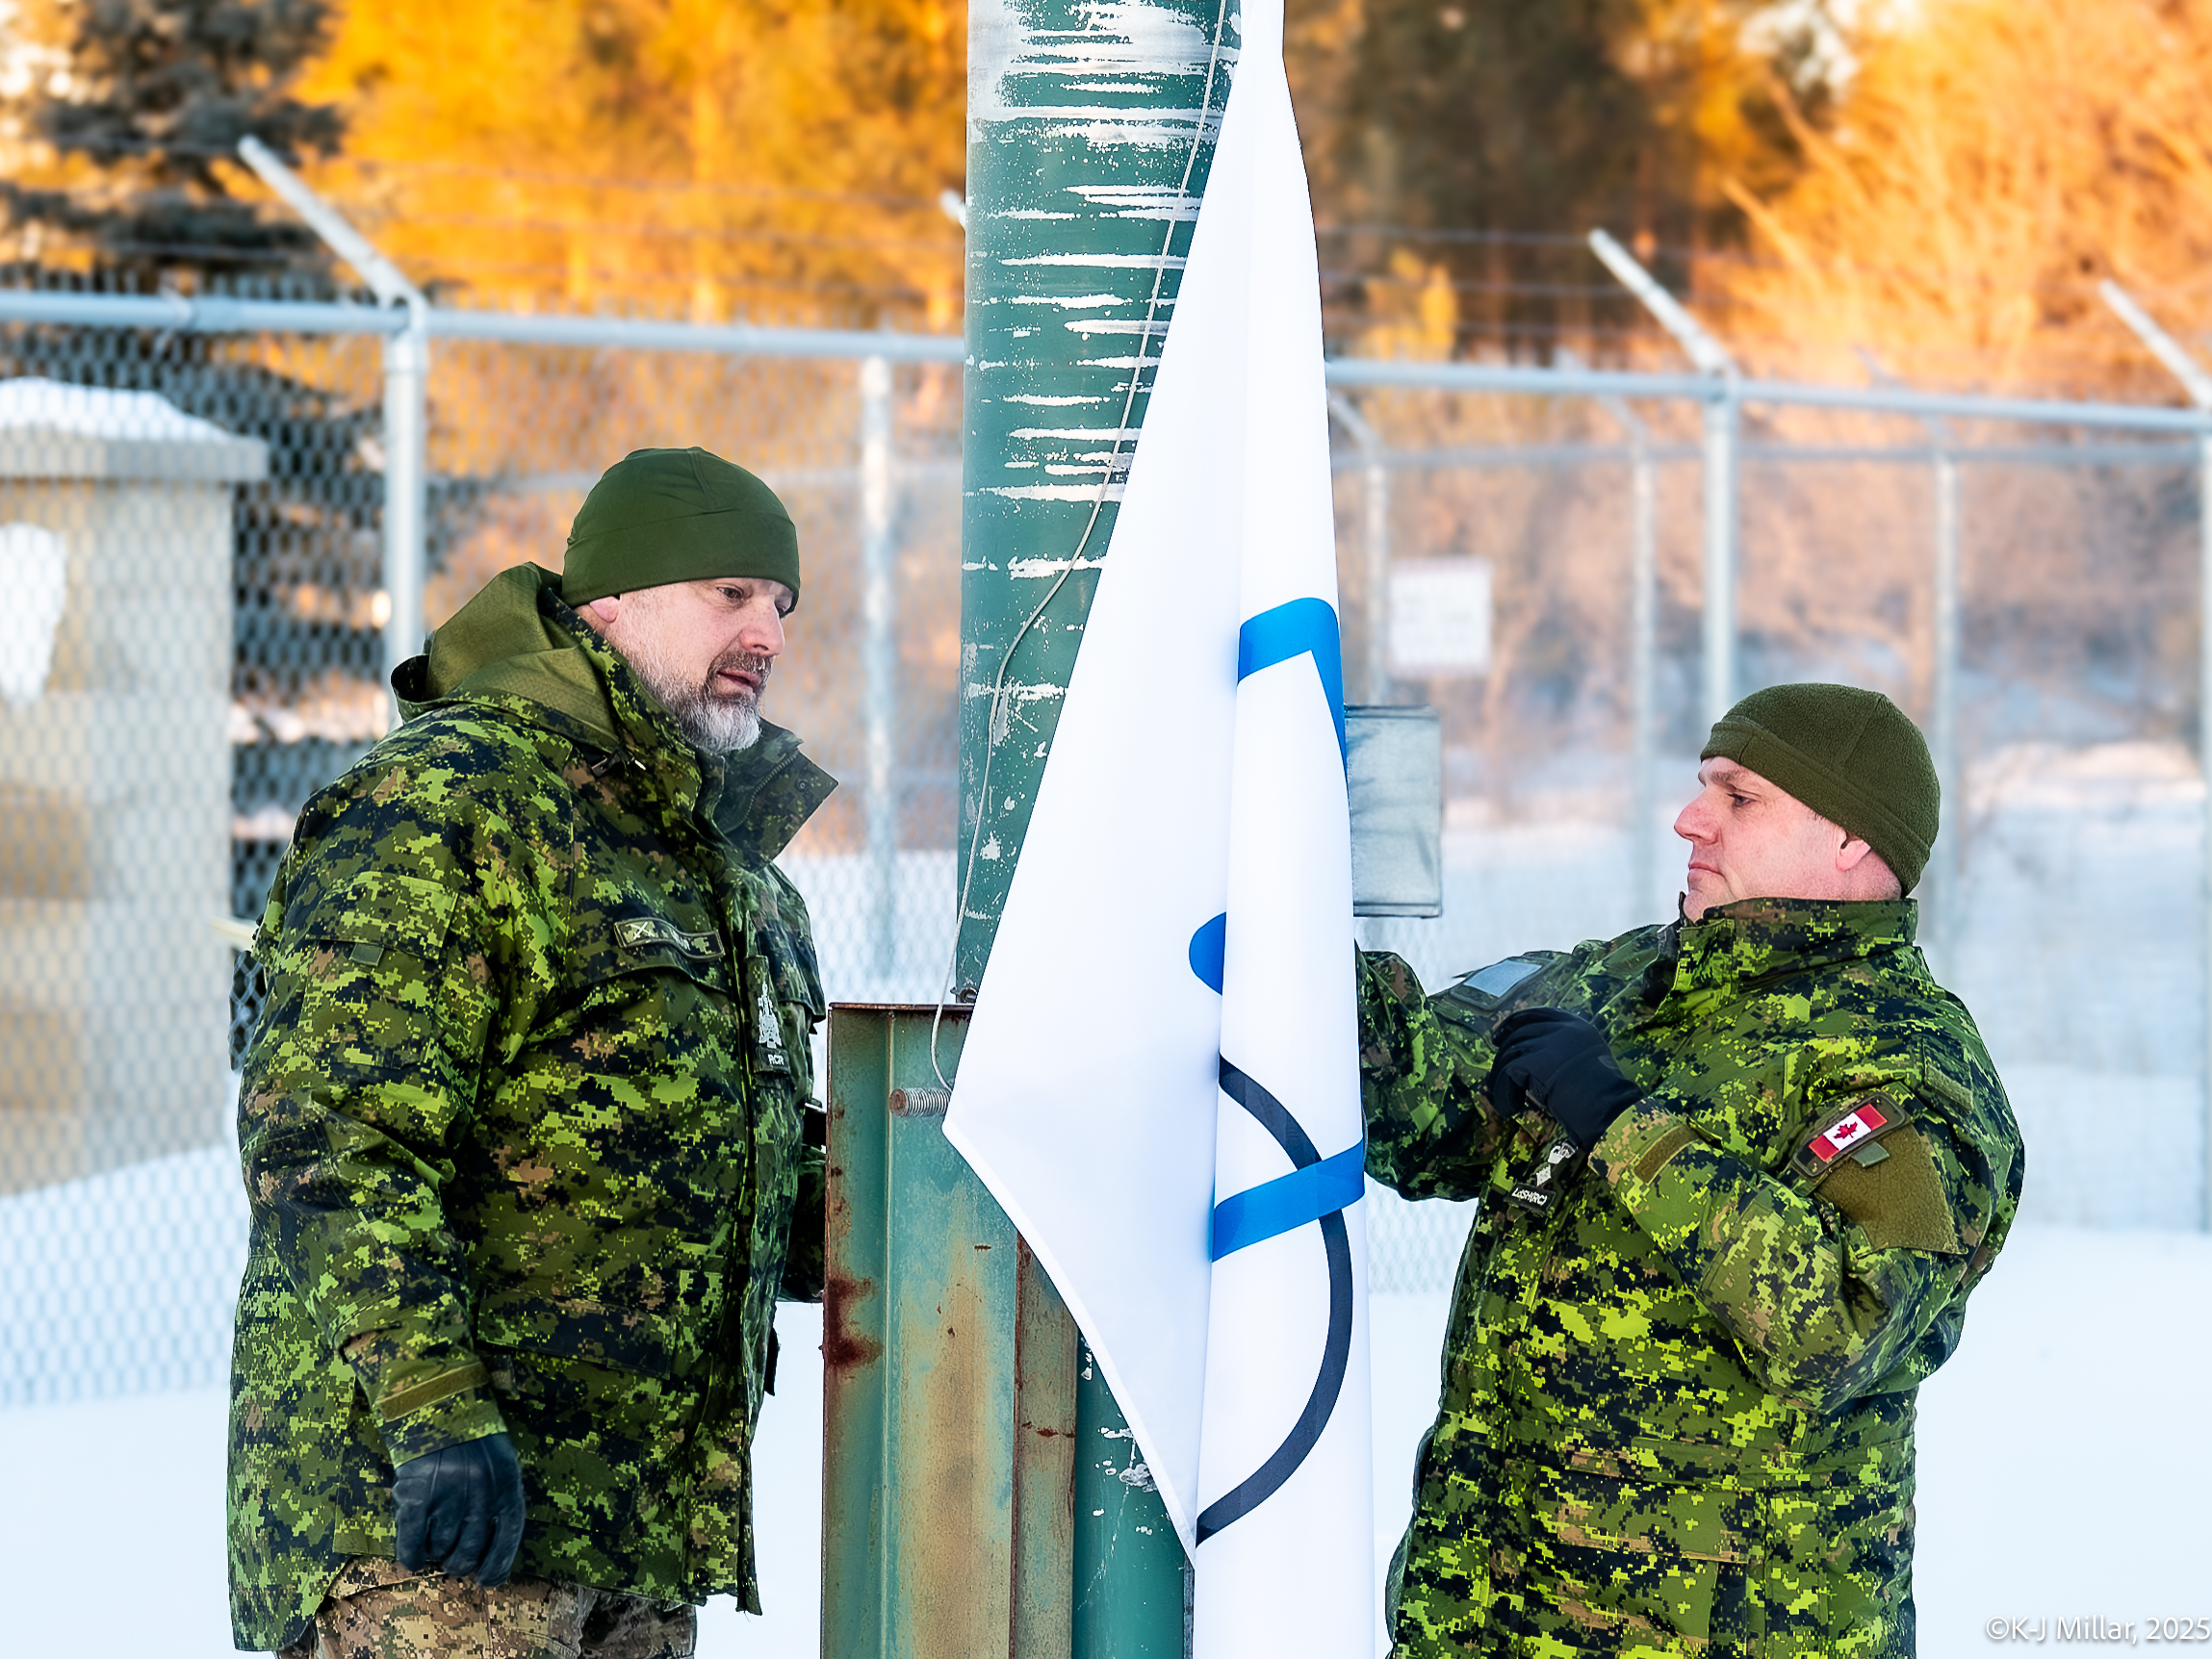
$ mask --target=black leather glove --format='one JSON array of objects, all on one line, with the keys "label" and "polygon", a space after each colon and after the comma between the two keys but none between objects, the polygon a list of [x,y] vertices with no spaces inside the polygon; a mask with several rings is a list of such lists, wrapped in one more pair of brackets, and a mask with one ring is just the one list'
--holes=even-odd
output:
[{"label": "black leather glove", "polygon": [[504,1584],[511,1572],[524,1530],[526,1504],[520,1462],[507,1434],[502,1433],[421,1455],[397,1466],[395,1484],[399,1561],[410,1571],[435,1568],[454,1577],[473,1577],[487,1588]]},{"label": "black leather glove", "polygon": [[1518,1010],[1500,1023],[1496,1032],[1497,1055],[1490,1077],[1490,1093],[1501,1113],[1509,1117],[1520,1111],[1524,1097],[1532,1098],[1586,1152],[1615,1117],[1641,1099],[1644,1092],[1623,1076],[1601,1031],[1584,1016],[1554,1008],[1533,1008]]}]

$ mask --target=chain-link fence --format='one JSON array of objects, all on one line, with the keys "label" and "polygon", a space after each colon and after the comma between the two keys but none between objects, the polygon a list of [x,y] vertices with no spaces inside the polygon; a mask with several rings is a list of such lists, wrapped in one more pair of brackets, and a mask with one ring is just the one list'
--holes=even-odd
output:
[{"label": "chain-link fence", "polygon": [[[256,919],[301,806],[387,729],[378,343],[364,335],[226,334],[64,326],[0,329],[0,582],[22,600],[0,612],[0,1405],[211,1381],[222,1375],[245,1221],[234,1157],[234,1071],[253,1010],[248,974],[217,924]],[[438,349],[429,401],[425,621],[435,627],[498,571],[529,559],[557,569],[569,520],[602,469],[634,447],[692,444],[745,460],[779,491],[800,526],[808,581],[766,705],[843,784],[783,859],[812,906],[825,975],[835,997],[916,1000],[932,995],[950,942],[959,528],[958,368],[456,341]],[[888,698],[866,682],[869,578],[888,579],[893,603],[875,625],[894,657]],[[870,745],[889,756],[888,813]]]},{"label": "chain-link fence", "polygon": [[[254,918],[300,806],[386,729],[379,345],[364,333],[216,332],[41,322],[0,325],[0,1405],[217,1381],[246,1223],[234,1162],[233,1080],[248,989],[219,921]],[[1946,860],[1930,893],[1932,952],[1989,1035],[2035,1150],[2030,1208],[2048,1218],[2195,1226],[2201,1198],[2203,793],[2195,759],[2198,480],[2193,445],[2044,424],[1932,429],[1893,414],[1783,412],[1743,430],[1738,604],[1742,683],[1828,676],[1877,686],[1956,737]],[[1442,919],[1364,923],[1366,940],[1404,952],[1430,983],[1527,947],[1605,935],[1670,913],[1680,859],[1666,828],[1695,770],[1707,540],[1696,406],[1407,385],[1341,395],[1338,492],[1348,668],[1369,701],[1430,701],[1444,712],[1448,896]],[[429,377],[424,619],[436,626],[495,573],[526,559],[556,567],[569,519],[601,469],[635,447],[697,443],[760,471],[791,506],[807,559],[806,592],[766,704],[844,784],[783,859],[810,903],[832,998],[929,1001],[950,948],[956,811],[960,375],[958,365],[471,339],[438,342]],[[1436,1290],[1451,1282],[1467,1211],[1378,1196],[1370,1220],[1376,1289]]]},{"label": "chain-link fence", "polygon": [[[1834,678],[1883,689],[1934,734],[1947,782],[1943,841],[1921,889],[1921,938],[1939,976],[1972,1010],[2005,1078],[2029,1146],[2031,1220],[2196,1228],[2204,1211],[2204,793],[2199,767],[2200,492],[2198,445],[2185,439],[1992,421],[1947,428],[1876,412],[1798,410],[1748,421],[1739,448],[1738,684]],[[1450,976],[1535,945],[1559,948],[1672,915],[1685,855],[1671,820],[1690,796],[1708,715],[1701,684],[1709,547],[1696,407],[1412,392],[1365,398],[1368,449],[1342,455],[1339,492],[1350,660],[1385,661],[1372,695],[1429,701],[1442,710],[1447,758],[1446,904],[1441,919],[1364,923],[1366,942],[1402,951],[1433,988]],[[1456,561],[1473,580],[1483,637],[1444,672],[1402,671],[1367,647],[1385,629],[1399,646],[1425,650],[1420,620],[1396,615],[1360,546],[1385,537],[1401,604],[1435,604],[1434,569]],[[1456,1246],[1440,1222],[1383,1198],[1374,1213],[1378,1286],[1437,1284]],[[1639,696],[1638,587],[1649,669]]]}]

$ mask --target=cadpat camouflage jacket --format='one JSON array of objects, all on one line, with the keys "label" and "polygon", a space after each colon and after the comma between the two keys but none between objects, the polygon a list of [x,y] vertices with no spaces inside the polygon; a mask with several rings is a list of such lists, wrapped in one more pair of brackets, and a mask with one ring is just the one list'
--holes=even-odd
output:
[{"label": "cadpat camouflage jacket", "polygon": [[679,1601],[728,1592],[758,1611],[750,1505],[752,1425],[771,1378],[775,1298],[819,1295],[823,1188],[809,1040],[824,1008],[804,903],[770,861],[835,785],[776,727],[742,755],[704,761],[620,659],[557,599],[557,577],[527,565],[497,577],[399,676],[407,721],[305,808],[254,946],[268,998],[244,1066],[239,1126],[253,1223],[234,1343],[228,1515],[235,1635],[240,1647],[274,1648],[298,1635],[347,1556],[392,1556],[394,1464],[504,1429],[517,1443],[530,1507],[517,1572]]},{"label": "cadpat camouflage jacket", "polygon": [[[1418,1456],[1414,1517],[1391,1573],[1394,1654],[1900,1656],[1915,1651],[1911,1575],[1916,1389],[1957,1346],[1967,1296],[2001,1246],[2020,1193],[2023,1153],[2007,1099],[1967,1009],[1933,982],[1913,941],[1913,904],[1746,901],[1689,921],[1493,965],[1430,998],[1395,956],[1365,957],[1360,989],[1370,1173],[1408,1197],[1481,1200],[1460,1269],[1445,1345],[1440,1414]],[[1497,1021],[1531,1005],[1582,1011],[1605,1032],[1625,1075],[1646,1091],[1543,1210],[1511,1195],[1531,1192],[1558,1131],[1537,1110],[1502,1121],[1485,1093]]]}]

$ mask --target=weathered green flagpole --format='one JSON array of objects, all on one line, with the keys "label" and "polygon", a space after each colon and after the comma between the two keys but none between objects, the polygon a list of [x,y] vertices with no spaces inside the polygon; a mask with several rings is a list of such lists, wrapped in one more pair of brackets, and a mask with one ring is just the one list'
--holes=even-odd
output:
[{"label": "weathered green flagpole", "polygon": [[[1141,0],[1104,8],[1075,0],[977,0],[970,10],[961,727],[960,931],[955,964],[957,995],[971,996],[983,974],[1053,734],[1176,291],[1235,59],[1233,10],[1224,0]],[[1085,1353],[1079,1372],[1074,1509],[1073,1659],[1169,1659],[1185,1651],[1186,1597],[1182,1552],[1114,1400]],[[1173,720],[1173,709],[1147,709],[1132,686],[1131,718]],[[1170,804],[1131,801],[1130,811],[1170,810]]]}]

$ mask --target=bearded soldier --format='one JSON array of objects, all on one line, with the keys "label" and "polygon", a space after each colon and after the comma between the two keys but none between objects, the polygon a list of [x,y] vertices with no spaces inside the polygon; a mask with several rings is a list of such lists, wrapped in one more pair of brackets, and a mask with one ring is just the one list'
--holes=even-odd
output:
[{"label": "bearded soldier", "polygon": [[1691,847],[1680,920],[1565,952],[1531,952],[1476,972],[1430,998],[1398,957],[1367,955],[1360,992],[1370,1173],[1409,1198],[1479,1199],[1448,1326],[1440,1411],[1417,1459],[1415,1512],[1390,1577],[1395,1654],[1910,1655],[1916,1643],[1912,1582],[1915,1393],[1958,1344],[1967,1296],[2000,1249],[2021,1191],[2022,1146],[2003,1089],[1967,1008],[1934,982],[1914,941],[1916,883],[1939,828],[1939,785],[1921,735],[1885,697],[1844,686],[1784,685],[1746,698],[1711,729],[1695,796],[1674,826]]},{"label": "bearded soldier", "polygon": [[577,515],[561,576],[527,564],[497,576],[394,676],[406,722],[305,808],[255,940],[268,996],[243,1073],[240,1138],[253,1223],[234,1344],[228,1525],[236,1641],[296,1658],[446,1654],[674,1656],[692,1652],[696,1602],[724,1592],[758,1612],[750,1497],[752,1428],[775,1369],[775,1298],[818,1295],[822,1213],[810,1039],[824,1008],[804,904],[771,861],[835,784],[757,710],[801,587],[796,531],[778,498],[753,474],[696,448],[636,451],[604,474]]}]

